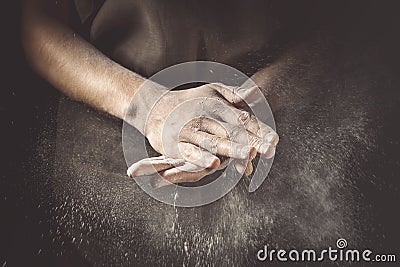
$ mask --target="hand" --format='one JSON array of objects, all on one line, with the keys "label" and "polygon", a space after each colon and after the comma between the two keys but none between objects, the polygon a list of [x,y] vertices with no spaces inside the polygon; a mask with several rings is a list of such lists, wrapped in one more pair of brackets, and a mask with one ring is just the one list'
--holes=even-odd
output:
[{"label": "hand", "polygon": [[[164,156],[140,161],[129,168],[128,175],[133,176],[149,175],[155,172],[162,172],[162,176],[173,182],[195,181],[209,174],[210,170],[220,167],[220,159],[212,154],[228,157],[244,160],[236,166],[240,173],[250,174],[252,170],[251,160],[257,152],[266,157],[272,157],[275,152],[275,147],[278,142],[278,136],[269,126],[258,122],[257,118],[249,113],[235,107],[235,105],[242,105],[245,99],[250,99],[257,87],[241,91],[236,87],[231,87],[220,84],[209,84],[183,91],[171,91],[165,94],[153,107],[144,126],[143,131],[153,148]],[[177,161],[171,162],[170,158],[181,159],[181,165],[177,166]]]}]

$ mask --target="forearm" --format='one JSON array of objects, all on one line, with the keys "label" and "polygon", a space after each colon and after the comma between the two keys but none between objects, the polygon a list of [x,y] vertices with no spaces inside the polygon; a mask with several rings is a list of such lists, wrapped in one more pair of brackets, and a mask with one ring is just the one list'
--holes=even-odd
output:
[{"label": "forearm", "polygon": [[282,71],[281,63],[277,63],[270,66],[260,70],[254,74],[251,78],[259,87],[270,105],[272,110],[275,111],[281,108],[286,101],[287,96],[284,91],[280,90],[279,82],[279,72],[283,72]]},{"label": "forearm", "polygon": [[292,83],[292,79],[295,77],[307,76],[307,72],[318,73],[319,69],[310,70],[304,63],[305,62],[313,60],[320,60],[319,57],[324,56],[319,53],[314,53],[314,46],[311,39],[310,41],[305,41],[292,46],[273,63],[269,66],[258,71],[250,78],[258,85],[268,101],[273,111],[277,111],[283,107],[292,105],[298,101],[303,103],[307,99],[311,99],[309,96],[313,94],[315,89],[311,89],[314,87],[307,87],[300,89]]},{"label": "forearm", "polygon": [[76,34],[66,25],[65,8],[66,1],[58,1],[35,0],[26,0],[23,7],[22,38],[24,48],[28,59],[35,70],[57,88],[73,99],[84,102],[100,110],[104,111],[122,119],[133,95],[145,79],[139,75],[125,68],[108,58],[90,44]]}]

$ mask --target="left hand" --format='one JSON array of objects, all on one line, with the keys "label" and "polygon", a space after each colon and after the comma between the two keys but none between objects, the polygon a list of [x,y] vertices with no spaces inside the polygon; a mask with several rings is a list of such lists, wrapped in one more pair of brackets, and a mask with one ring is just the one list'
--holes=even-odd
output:
[{"label": "left hand", "polygon": [[[240,88],[227,86],[219,84],[210,84],[208,90],[216,92],[222,100],[234,106],[233,112],[219,112],[217,115],[224,121],[218,121],[214,119],[214,124],[218,123],[224,127],[218,127],[226,131],[218,131],[218,134],[233,142],[247,144],[255,148],[257,152],[267,158],[273,157],[275,153],[275,148],[279,140],[278,135],[270,127],[259,121],[255,116],[244,110],[236,107],[242,106],[245,101],[251,100],[252,94],[252,87],[243,93]],[[164,156],[144,159],[132,165],[128,170],[128,176],[135,177],[154,174],[158,172],[165,180],[160,182],[157,186],[165,185],[170,183],[193,182],[197,181],[214,171],[225,167],[224,164],[210,168],[205,168],[201,161],[208,152],[187,142],[179,142],[178,146],[182,156],[181,159],[174,159]],[[239,173],[249,176],[253,172],[253,168],[251,160],[255,157],[255,153],[246,160],[236,162],[235,166]],[[206,120],[209,122],[210,118],[200,118],[195,120]],[[243,126],[247,130],[243,136]],[[201,121],[196,121],[197,124],[202,124]]]}]

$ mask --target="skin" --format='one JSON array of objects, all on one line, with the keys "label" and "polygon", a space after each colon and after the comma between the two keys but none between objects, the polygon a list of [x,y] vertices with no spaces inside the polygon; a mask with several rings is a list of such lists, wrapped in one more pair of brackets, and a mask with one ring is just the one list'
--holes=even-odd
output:
[{"label": "skin", "polygon": [[[162,121],[166,124],[161,123],[146,125],[151,130],[151,134],[147,135],[151,145],[156,151],[168,157],[162,159],[158,157],[143,160],[131,166],[128,170],[128,176],[135,177],[159,173],[168,181],[173,183],[177,180],[187,182],[195,182],[211,172],[220,166],[220,159],[213,155],[210,147],[214,146],[216,154],[224,157],[242,159],[240,163],[236,164],[236,168],[240,174],[250,175],[252,171],[251,161],[257,153],[267,158],[273,157],[279,138],[272,128],[258,121],[256,117],[248,112],[234,107],[243,104],[243,100],[233,88],[219,84],[209,84],[200,87],[178,92],[171,92],[161,99],[154,108],[149,117],[150,121]],[[170,114],[174,108],[190,100],[190,110],[183,108],[174,114]],[[171,158],[181,158],[186,160],[188,164],[182,166],[170,164]],[[175,128],[179,120],[185,116],[195,118],[181,127]],[[259,89],[255,87],[246,90],[247,97],[251,97]],[[204,116],[196,117],[200,108],[205,108]],[[215,109],[220,111],[217,113],[219,118],[213,118]],[[167,105],[163,102],[172,103],[174,105]],[[203,168],[194,168],[193,164]],[[165,130],[173,132],[165,134]],[[147,172],[143,172],[141,168],[145,168]],[[163,134],[168,136],[163,139]],[[242,131],[241,125],[246,132]],[[148,166],[153,164],[154,168]],[[182,177],[179,179],[175,176]]]},{"label": "skin", "polygon": [[[158,171],[163,178],[174,183],[193,181],[197,181],[221,166],[221,156],[236,158],[243,160],[235,166],[239,172],[248,175],[252,172],[251,159],[258,153],[267,157],[273,157],[279,137],[268,125],[259,124],[256,118],[239,107],[244,100],[251,100],[252,88],[240,94],[228,86],[212,84],[176,92],[168,92],[153,108],[144,128],[128,121],[142,132],[149,140],[152,147],[165,157],[146,159],[128,168],[128,175],[135,177]],[[123,120],[132,99],[146,78],[123,67],[106,56],[71,30],[68,23],[70,1],[23,0],[22,40],[27,57],[34,69],[54,86],[73,99],[83,102],[99,110],[110,114]],[[213,105],[208,106],[208,111],[200,120],[197,113],[192,110],[193,115],[184,127],[178,129],[168,128],[175,137],[167,142],[162,139],[164,122],[175,106],[188,101],[197,101],[201,99],[211,99],[224,104],[225,108],[233,111],[233,115],[222,116],[222,120],[217,120],[211,116]],[[229,133],[240,125],[244,125],[244,140],[234,140]],[[184,168],[171,164],[172,159],[185,159]],[[193,130],[200,121],[201,128]],[[226,112],[221,110],[221,115]],[[183,110],[183,114],[189,111]],[[212,143],[208,147],[204,145]]]}]

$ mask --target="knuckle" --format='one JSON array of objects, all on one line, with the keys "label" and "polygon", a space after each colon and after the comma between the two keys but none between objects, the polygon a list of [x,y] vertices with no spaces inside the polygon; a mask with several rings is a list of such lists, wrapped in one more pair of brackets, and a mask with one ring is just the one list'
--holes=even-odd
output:
[{"label": "knuckle", "polygon": [[236,125],[229,127],[228,133],[229,137],[229,140],[235,141],[239,141],[246,142],[247,138],[247,132],[245,128],[241,125]]},{"label": "knuckle", "polygon": [[194,153],[193,148],[189,147],[181,149],[181,152],[184,157],[188,157]]},{"label": "knuckle", "polygon": [[190,126],[185,125],[179,132],[179,140],[182,141],[186,141],[190,140],[192,136],[193,130]]},{"label": "knuckle", "polygon": [[200,117],[194,118],[190,124],[190,126],[191,130],[192,130],[196,132],[200,130],[203,126],[205,118],[202,116]]},{"label": "knuckle", "polygon": [[217,136],[214,136],[209,139],[212,146],[216,146],[221,142],[222,138]]},{"label": "knuckle", "polygon": [[217,149],[218,146],[221,141],[221,138],[217,136],[214,136],[204,140],[204,148],[212,153],[216,153]]},{"label": "knuckle", "polygon": [[245,111],[241,111],[238,116],[238,118],[246,127],[247,125],[250,121],[251,120],[251,116],[249,112]]},{"label": "knuckle", "polygon": [[235,137],[239,135],[242,130],[241,127],[237,126],[231,126],[233,127],[229,127],[228,132],[230,137]]},{"label": "knuckle", "polygon": [[209,137],[211,138],[204,138],[199,142],[199,146],[209,151],[213,152],[216,148],[217,140],[213,137]]},{"label": "knuckle", "polygon": [[256,147],[262,146],[260,145],[263,143],[261,139],[253,136],[250,136],[249,141],[249,146]]}]

